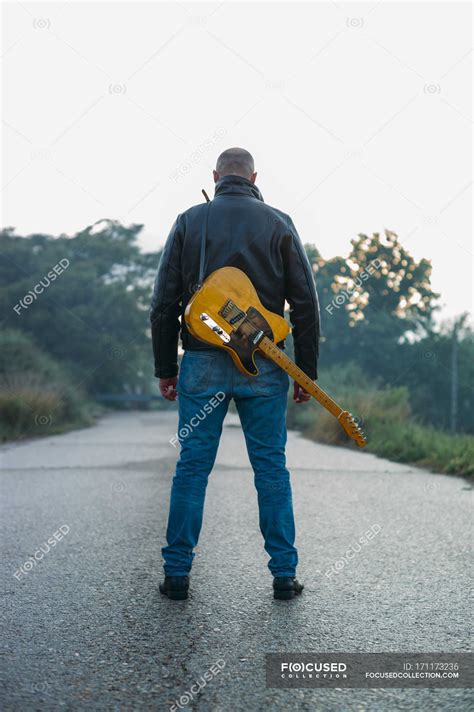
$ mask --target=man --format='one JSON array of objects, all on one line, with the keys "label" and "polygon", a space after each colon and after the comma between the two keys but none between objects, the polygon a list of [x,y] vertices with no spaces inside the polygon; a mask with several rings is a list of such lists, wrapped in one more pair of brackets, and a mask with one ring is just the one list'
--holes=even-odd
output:
[{"label": "man", "polygon": [[[288,375],[270,360],[256,355],[260,375],[251,378],[239,372],[225,351],[196,340],[188,332],[182,315],[198,284],[202,219],[206,204],[199,204],[178,216],[164,248],[153,293],[151,319],[155,369],[162,396],[174,401],[178,394],[180,457],[173,480],[167,531],[167,546],[163,547],[165,579],[159,590],[172,599],[187,599],[190,571],[201,528],[207,479],[213,467],[229,402],[234,398],[244,433],[249,457],[254,471],[259,507],[259,522],[269,560],[275,598],[290,599],[304,589],[296,579],[297,551],[294,545],[295,530],[289,473],[285,464]],[[290,216],[265,204],[257,186],[253,157],[242,148],[231,148],[220,154],[214,172],[215,196],[209,208],[206,245],[205,276],[224,265],[242,269],[251,280],[264,307],[283,316],[285,300],[289,303],[296,362],[312,379],[316,379],[319,342],[319,307],[311,268]],[[293,398],[298,404],[308,401],[311,396],[295,382]],[[177,348],[180,329],[184,352],[178,384]]]}]

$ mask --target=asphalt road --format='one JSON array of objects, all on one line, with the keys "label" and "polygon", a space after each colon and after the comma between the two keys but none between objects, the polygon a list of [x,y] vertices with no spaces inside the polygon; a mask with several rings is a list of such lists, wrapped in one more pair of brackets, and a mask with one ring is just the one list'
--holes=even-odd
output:
[{"label": "asphalt road", "polygon": [[[208,488],[204,526],[192,576],[192,594],[186,602],[172,602],[158,594],[170,483],[177,452],[169,442],[176,429],[175,413],[134,413],[107,416],[94,428],[0,448],[3,493],[2,540],[4,575],[1,710],[167,710],[189,690],[217,660],[222,669],[184,709],[220,712],[274,710],[431,710],[467,710],[473,700],[464,689],[284,690],[265,688],[265,652],[382,652],[468,651],[470,494],[466,481],[395,464],[362,452],[315,444],[290,433],[287,457],[292,473],[300,559],[299,577],[307,585],[302,597],[290,602],[274,601],[259,530],[253,481],[241,431],[233,414],[227,417],[217,463]],[[377,535],[349,561],[344,562],[345,553],[371,526]],[[36,566],[28,562],[36,550],[56,534],[55,545]]]}]

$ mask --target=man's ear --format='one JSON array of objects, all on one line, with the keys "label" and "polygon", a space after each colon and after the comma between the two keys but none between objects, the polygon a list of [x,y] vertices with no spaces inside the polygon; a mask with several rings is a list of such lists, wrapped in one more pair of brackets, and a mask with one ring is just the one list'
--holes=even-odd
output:
[{"label": "man's ear", "polygon": [[257,175],[257,172],[253,172],[255,173],[252,173],[249,180],[253,183],[255,183]]},{"label": "man's ear", "polygon": [[216,171],[217,170],[213,170],[213,174],[214,182],[217,183],[217,180],[218,182],[220,176],[219,175]]}]

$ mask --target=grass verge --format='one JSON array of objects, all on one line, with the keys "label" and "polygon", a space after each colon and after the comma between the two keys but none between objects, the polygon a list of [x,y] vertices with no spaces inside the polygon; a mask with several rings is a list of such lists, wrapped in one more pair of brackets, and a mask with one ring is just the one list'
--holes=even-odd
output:
[{"label": "grass verge", "polygon": [[[428,468],[437,472],[465,476],[474,476],[474,437],[467,434],[451,434],[417,422],[412,415],[409,400],[409,393],[405,387],[385,387],[373,382],[354,365],[330,369],[317,382],[324,389],[343,407],[357,417],[365,432],[368,440],[367,451],[397,462],[404,462]],[[288,425],[302,432],[306,437],[329,444],[344,445],[350,441],[336,420],[313,400],[305,405],[297,405],[290,401],[288,413]]]}]

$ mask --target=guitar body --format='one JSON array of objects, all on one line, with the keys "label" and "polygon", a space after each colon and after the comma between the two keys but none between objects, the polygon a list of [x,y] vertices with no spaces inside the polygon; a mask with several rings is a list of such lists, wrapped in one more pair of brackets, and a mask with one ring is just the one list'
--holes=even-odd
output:
[{"label": "guitar body", "polygon": [[[244,329],[233,329],[239,320],[239,310],[244,312],[255,328],[276,343],[283,341],[290,331],[287,321],[282,317],[266,309],[262,304],[249,278],[241,270],[231,267],[224,267],[213,272],[191,299],[186,308],[184,317],[187,328],[193,336],[202,341],[226,349],[229,353],[238,369],[249,376],[258,376],[258,369],[255,364],[254,355],[258,348],[253,342],[253,333],[248,334]],[[220,312],[228,300],[237,306],[234,324],[228,322]],[[229,336],[229,341],[226,341],[201,318],[201,314],[207,314],[223,332]]]}]

